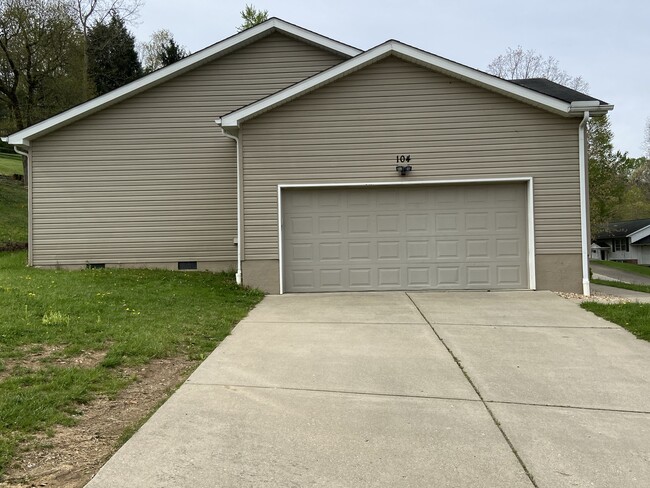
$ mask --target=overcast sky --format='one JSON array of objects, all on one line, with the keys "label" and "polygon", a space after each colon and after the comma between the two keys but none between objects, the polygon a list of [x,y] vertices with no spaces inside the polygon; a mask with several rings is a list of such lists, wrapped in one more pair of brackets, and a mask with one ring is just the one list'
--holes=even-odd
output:
[{"label": "overcast sky", "polygon": [[[641,156],[645,125],[650,115],[650,0],[489,0],[444,0],[440,1],[396,0],[391,1],[343,0],[310,1],[306,0],[248,0],[258,8],[268,10],[269,14],[364,50],[390,39],[394,39],[484,71],[490,61],[509,47],[521,46],[558,59],[561,68],[573,76],[580,75],[589,83],[591,95],[615,105],[611,118],[616,148],[635,156]],[[220,0],[146,0],[139,21],[132,29],[139,41],[146,40],[154,30],[168,28],[177,41],[194,52],[235,33],[246,1]]]}]

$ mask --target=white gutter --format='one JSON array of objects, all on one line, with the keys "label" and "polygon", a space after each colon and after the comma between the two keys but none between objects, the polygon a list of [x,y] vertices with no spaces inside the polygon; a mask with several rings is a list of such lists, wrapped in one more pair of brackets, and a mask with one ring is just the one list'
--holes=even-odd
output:
[{"label": "white gutter", "polygon": [[602,104],[596,101],[574,101],[570,103],[569,113],[573,113],[580,112],[589,111],[590,115],[596,115],[605,114],[609,111],[613,110],[614,106],[610,104]]},{"label": "white gutter", "polygon": [[580,200],[581,222],[581,233],[582,275],[582,282],[583,294],[590,297],[589,264],[589,246],[588,223],[587,192],[588,187],[587,182],[587,164],[586,141],[586,125],[590,116],[590,111],[585,111],[582,120],[579,125],[579,163],[580,185]]},{"label": "white gutter", "polygon": [[[240,286],[242,283],[242,202],[242,186],[241,177],[242,173],[241,168],[241,146],[239,138],[237,136],[227,133],[222,127],[222,134],[227,137],[233,139],[236,143],[236,171],[237,203],[237,262],[236,283]],[[216,120],[217,124],[221,121]]]}]

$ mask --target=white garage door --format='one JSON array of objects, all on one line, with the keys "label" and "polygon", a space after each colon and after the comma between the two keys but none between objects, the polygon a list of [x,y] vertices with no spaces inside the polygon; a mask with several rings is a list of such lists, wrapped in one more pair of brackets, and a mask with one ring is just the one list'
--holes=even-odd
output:
[{"label": "white garage door", "polygon": [[475,289],[528,289],[526,186],[520,183],[499,184],[427,186],[415,185],[388,187],[346,187],[310,189],[283,189],[282,194],[283,272],[284,290],[288,292],[304,292],[362,290]]}]

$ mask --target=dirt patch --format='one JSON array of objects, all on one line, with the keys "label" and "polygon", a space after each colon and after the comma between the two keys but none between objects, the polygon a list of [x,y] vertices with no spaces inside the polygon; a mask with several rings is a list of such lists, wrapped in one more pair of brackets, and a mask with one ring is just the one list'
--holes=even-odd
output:
[{"label": "dirt patch", "polygon": [[86,405],[81,406],[78,423],[74,427],[56,427],[53,437],[40,436],[31,443],[30,448],[19,455],[0,484],[1,488],[53,486],[64,488],[75,488],[84,486],[116,450],[118,441],[125,430],[136,425],[176,388],[179,384],[183,382],[198,363],[181,358],[155,360],[142,367],[122,371],[128,375],[135,375],[138,380],[124,389],[115,400],[101,397]]},{"label": "dirt patch", "polygon": [[5,243],[0,243],[0,252],[6,252],[22,250],[28,249],[28,243],[24,242],[3,242]]},{"label": "dirt patch", "polygon": [[34,350],[34,346],[24,346],[18,349],[26,355],[19,358],[11,358],[3,360],[4,370],[0,372],[0,381],[10,376],[15,369],[27,369],[31,371],[37,371],[47,366],[70,367],[82,367],[89,368],[98,366],[106,355],[106,351],[83,351],[78,355],[70,357],[59,357],[56,355],[63,350],[65,346],[55,345],[43,345]]}]

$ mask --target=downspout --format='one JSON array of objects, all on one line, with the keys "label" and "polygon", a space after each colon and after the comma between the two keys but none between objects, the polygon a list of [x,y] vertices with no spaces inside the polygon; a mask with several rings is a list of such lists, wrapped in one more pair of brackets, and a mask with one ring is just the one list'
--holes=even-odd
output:
[{"label": "downspout", "polygon": [[585,111],[582,120],[579,125],[579,159],[580,181],[580,199],[581,221],[582,265],[582,287],[584,296],[590,296],[589,265],[589,246],[587,192],[588,188],[587,175],[587,161],[586,138],[586,125],[589,119],[590,115],[589,111]]},{"label": "downspout", "polygon": [[237,205],[237,262],[236,283],[241,286],[242,283],[242,233],[242,205],[241,158],[240,140],[237,136],[228,133],[222,128],[222,134],[236,142],[236,169]]},{"label": "downspout", "polygon": [[20,155],[28,158],[29,157],[29,153],[21,151],[22,150],[18,149],[18,146],[14,146],[14,150],[16,153]]},{"label": "downspout", "polygon": [[18,154],[26,158],[27,160],[26,174],[24,176],[27,180],[28,208],[28,265],[33,267],[33,233],[32,229],[33,225],[32,198],[32,164],[29,152],[21,151],[18,146],[14,146],[14,151]]}]

